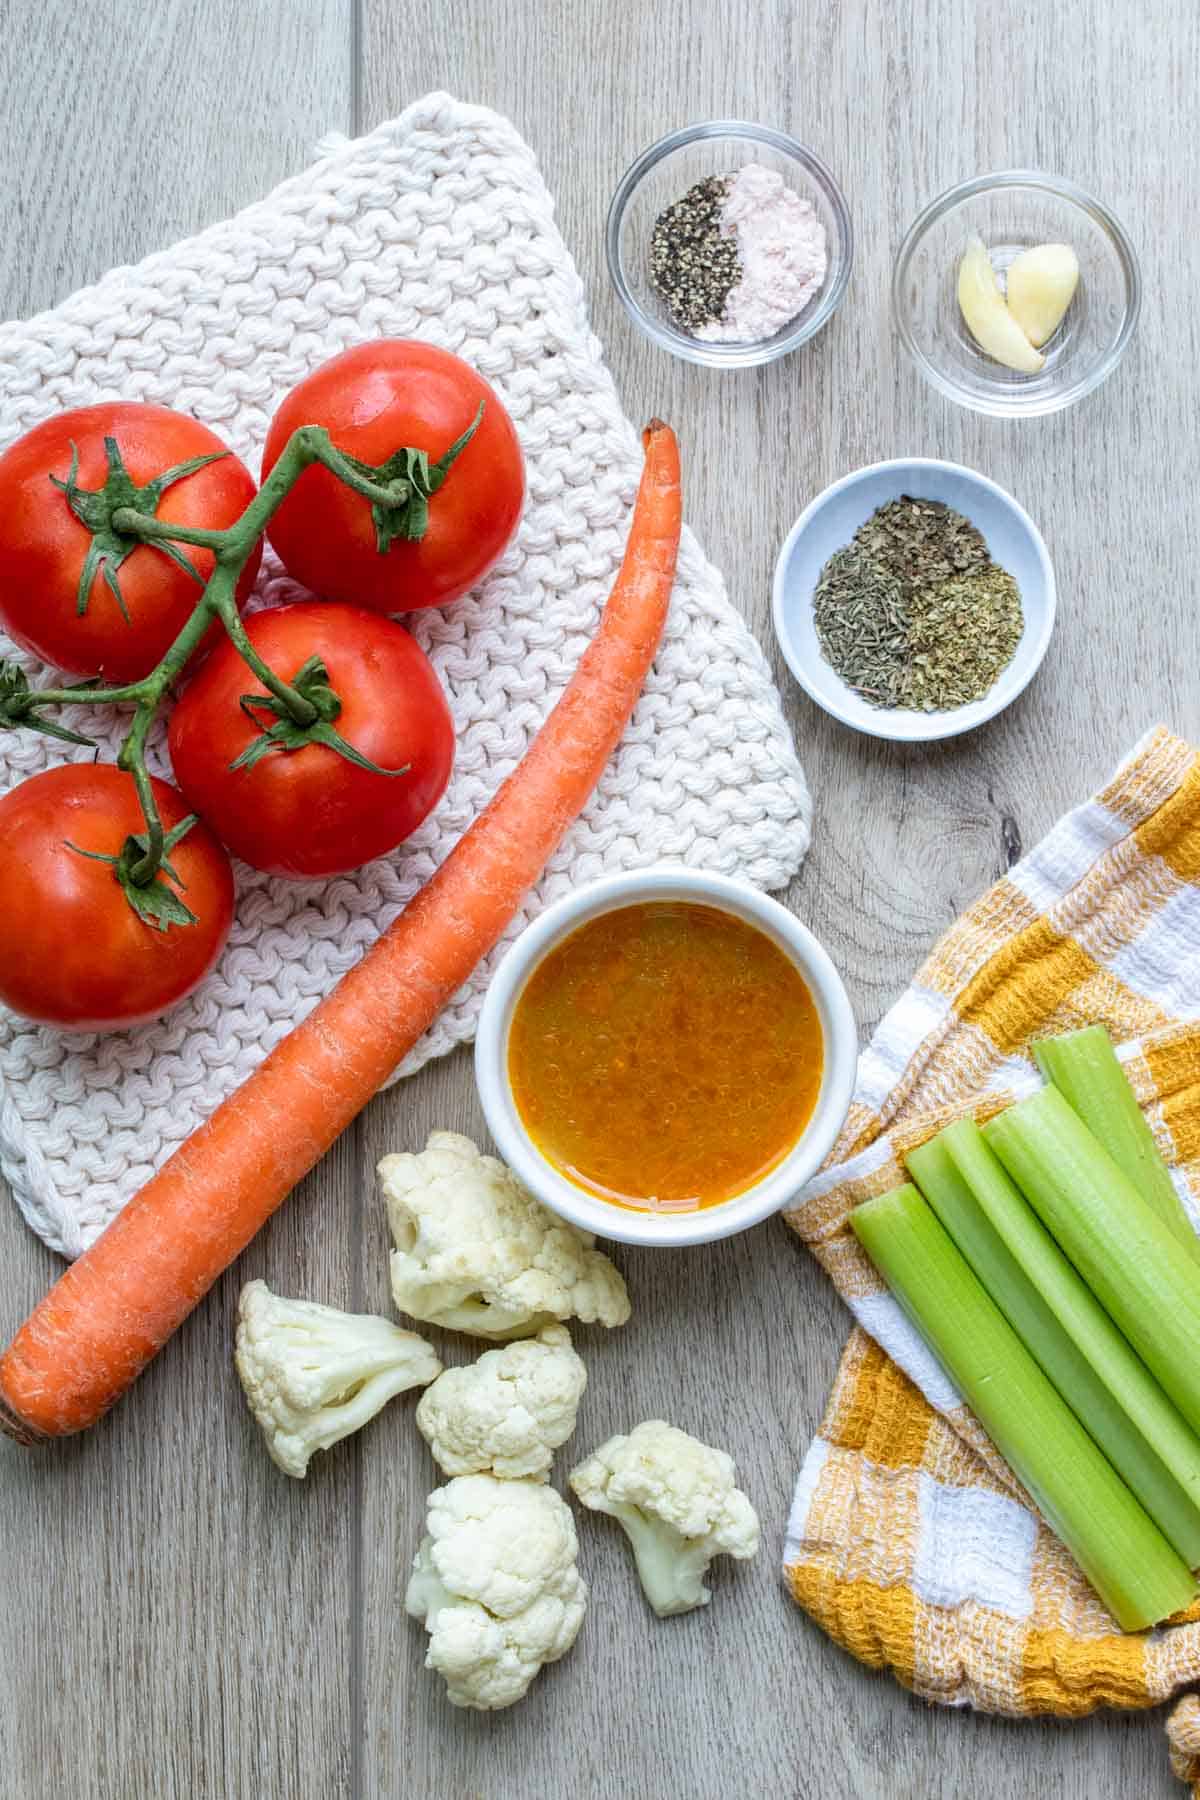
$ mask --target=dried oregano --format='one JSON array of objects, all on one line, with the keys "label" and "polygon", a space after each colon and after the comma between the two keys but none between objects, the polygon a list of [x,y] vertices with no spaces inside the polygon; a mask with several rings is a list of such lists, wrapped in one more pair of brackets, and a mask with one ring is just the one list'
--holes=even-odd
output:
[{"label": "dried oregano", "polygon": [[1018,586],[1013,576],[993,563],[914,594],[909,604],[909,660],[900,688],[902,707],[924,711],[942,710],[967,704],[984,696],[1014,655],[1024,625]]}]

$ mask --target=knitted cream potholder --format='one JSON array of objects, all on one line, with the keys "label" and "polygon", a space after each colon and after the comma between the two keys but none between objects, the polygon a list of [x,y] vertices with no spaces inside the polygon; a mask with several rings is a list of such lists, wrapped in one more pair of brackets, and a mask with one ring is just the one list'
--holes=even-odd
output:
[{"label": "knitted cream potholder", "polygon": [[[465,356],[498,389],[515,421],[527,460],[528,501],[517,541],[480,591],[449,609],[410,620],[449,694],[459,732],[456,768],[442,805],[400,852],[345,879],[293,885],[238,867],[240,899],[231,941],[217,971],[197,995],[148,1028],[106,1037],[65,1038],[0,1012],[0,1166],[32,1228],[53,1248],[75,1257],[176,1146],[315,1003],[423,883],[523,753],[578,661],[619,563],[641,459],[638,434],[622,414],[534,156],[506,119],[438,93],[356,143],[338,141],[315,167],[235,218],[104,280],[30,322],[0,325],[0,449],[55,410],[113,397],[167,403],[206,421],[256,470],[268,423],[281,397],[328,356],[372,336],[419,335]],[[778,888],[796,872],[808,845],[810,802],[763,656],[693,536],[685,531],[667,636],[621,749],[504,942],[545,902],[601,873],[675,858]],[[402,1075],[469,1039],[500,945],[397,1072]],[[57,761],[88,756],[37,735],[0,735],[0,784],[5,788]],[[267,556],[258,597],[278,601],[300,592]],[[85,725],[112,755],[121,733],[91,713]]]}]

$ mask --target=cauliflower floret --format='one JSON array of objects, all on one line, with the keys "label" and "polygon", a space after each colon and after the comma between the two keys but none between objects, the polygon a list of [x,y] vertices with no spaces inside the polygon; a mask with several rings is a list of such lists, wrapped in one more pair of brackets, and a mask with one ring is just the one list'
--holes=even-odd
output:
[{"label": "cauliflower floret", "polygon": [[583,1363],[574,1351],[566,1327],[555,1325],[544,1328],[537,1337],[485,1352],[473,1365],[446,1370],[424,1393],[416,1411],[416,1422],[441,1468],[452,1477],[485,1471],[507,1479],[530,1476],[545,1478],[556,1450],[575,1430],[577,1410],[588,1377]]},{"label": "cauliflower floret", "polygon": [[631,1541],[641,1584],[650,1604],[661,1618],[706,1605],[712,1597],[703,1580],[714,1554],[725,1552],[740,1560],[754,1557],[759,1547],[759,1520],[747,1496],[735,1484],[735,1464],[725,1453],[658,1419],[641,1423],[627,1436],[615,1435],[570,1474],[569,1484],[584,1506],[616,1517]]},{"label": "cauliflower floret", "polygon": [[434,1132],[423,1153],[386,1156],[378,1166],[395,1247],[391,1259],[392,1289],[398,1310],[442,1327],[500,1341],[535,1334],[545,1325],[573,1317],[614,1327],[630,1316],[629,1298],[620,1274],[606,1256],[593,1248],[594,1238],[544,1209],[498,1159],[481,1154],[470,1138],[449,1132]]},{"label": "cauliflower floret", "polygon": [[325,1305],[277,1296],[259,1279],[242,1287],[234,1360],[248,1403],[262,1430],[272,1459],[288,1475],[303,1479],[314,1451],[327,1448],[367,1424],[395,1394],[431,1382],[443,1369],[433,1350],[421,1337],[374,1315],[351,1315]]},{"label": "cauliflower floret", "polygon": [[577,1540],[570,1510],[554,1489],[532,1480],[502,1481],[488,1474],[455,1478],[428,1498],[427,1534],[418,1548],[406,1596],[407,1612],[424,1623],[430,1637],[425,1666],[442,1672],[452,1704],[486,1711],[510,1706],[523,1696],[541,1667],[562,1657],[573,1645],[584,1615],[588,1591],[576,1568]]}]

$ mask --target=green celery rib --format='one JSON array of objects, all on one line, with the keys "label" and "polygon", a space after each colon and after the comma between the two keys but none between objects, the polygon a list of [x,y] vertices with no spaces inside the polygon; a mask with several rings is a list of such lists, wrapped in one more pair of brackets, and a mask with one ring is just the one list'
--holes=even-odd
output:
[{"label": "green celery rib", "polygon": [[854,1232],[896,1297],[964,1395],[986,1431],[1124,1630],[1141,1630],[1188,1604],[1197,1590],[1189,1571],[1046,1378],[914,1186],[906,1185],[859,1206],[850,1216]]},{"label": "green celery rib", "polygon": [[1200,1567],[1200,1441],[1106,1314],[1010,1180],[973,1120],[961,1119],[907,1157],[908,1169],[978,1278],[1061,1395],[1189,1567]]},{"label": "green celery rib", "polygon": [[1200,1265],[1184,1252],[1177,1237],[1150,1207],[1055,1087],[1047,1087],[992,1119],[984,1129],[984,1137],[1091,1290],[1195,1432],[1200,1429]]},{"label": "green celery rib", "polygon": [[1033,1044],[1033,1053],[1044,1078],[1060,1091],[1064,1098],[1150,1205],[1183,1242],[1191,1254],[1200,1260],[1200,1241],[1179,1198],[1168,1169],[1105,1028],[1092,1026]]}]

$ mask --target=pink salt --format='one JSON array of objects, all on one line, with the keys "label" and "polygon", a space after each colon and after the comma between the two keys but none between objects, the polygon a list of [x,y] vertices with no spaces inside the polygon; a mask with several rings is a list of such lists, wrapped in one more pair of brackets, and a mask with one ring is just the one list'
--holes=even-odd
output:
[{"label": "pink salt", "polygon": [[793,320],[821,288],[827,271],[826,232],[812,204],[788,187],[780,175],[753,161],[736,172],[722,207],[722,231],[736,237],[742,275],[727,297],[721,319],[701,327],[696,335],[703,340],[731,342],[760,340],[771,336]]}]

